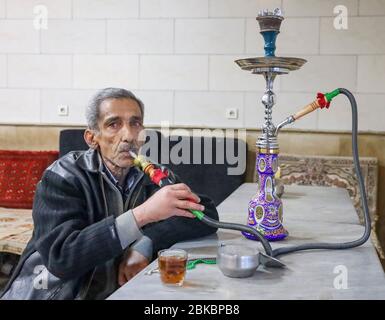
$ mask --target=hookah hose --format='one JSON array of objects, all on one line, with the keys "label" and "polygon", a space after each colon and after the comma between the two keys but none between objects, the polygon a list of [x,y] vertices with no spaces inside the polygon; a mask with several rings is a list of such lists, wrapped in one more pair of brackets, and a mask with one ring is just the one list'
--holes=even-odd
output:
[{"label": "hookah hose", "polygon": [[[204,214],[202,211],[196,210],[188,210],[193,214],[201,221],[206,224],[212,227],[217,228],[228,229],[242,231],[250,233],[256,236],[261,243],[265,251],[268,256],[272,257],[273,251],[269,242],[264,237],[262,233],[254,228],[242,224],[221,222],[213,219]],[[170,178],[167,170],[163,170],[158,166],[151,162],[143,156],[130,152],[131,155],[134,159],[134,165],[140,168],[146,174],[150,177],[151,181],[161,187],[175,183]]]},{"label": "hookah hose", "polygon": [[[329,107],[331,99],[338,94],[342,94],[346,96],[350,102],[352,114],[352,150],[355,170],[358,180],[362,206],[364,211],[364,220],[365,230],[363,235],[358,239],[350,242],[340,243],[311,243],[295,246],[280,248],[273,250],[273,256],[276,257],[281,255],[303,250],[322,249],[332,249],[336,250],[341,249],[347,249],[359,246],[365,243],[369,238],[371,229],[371,225],[366,193],[360,166],[359,163],[359,159],[357,141],[358,122],[357,115],[357,106],[356,101],[352,93],[348,90],[340,87],[329,94],[325,94],[323,98],[319,93],[317,97],[323,101],[317,100],[322,103],[317,107]],[[316,109],[314,107],[313,110],[303,113],[301,116]],[[298,117],[294,119],[300,118]]]},{"label": "hookah hose", "polygon": [[[263,237],[263,230],[258,230],[249,226],[235,223],[220,222],[207,216],[202,212],[197,210],[190,210],[200,221],[212,227],[242,231],[255,235],[261,243],[265,251],[267,256],[273,259],[278,256],[304,250],[327,249],[331,249],[335,250],[342,249],[347,249],[359,246],[365,243],[368,239],[370,235],[370,219],[364,183],[359,163],[359,159],[357,141],[358,128],[357,109],[357,105],[353,95],[348,89],[339,88],[330,93],[325,94],[319,93],[315,101],[293,116],[289,117],[277,127],[277,132],[282,126],[292,122],[320,107],[324,107],[328,108],[332,99],[339,94],[343,94],[348,98],[351,105],[352,115],[352,149],[355,171],[357,175],[364,214],[365,231],[361,238],[350,242],[342,243],[311,243],[294,246],[279,248],[273,250],[269,242]],[[134,160],[134,164],[141,169],[148,175],[153,182],[161,187],[175,183],[169,177],[167,170],[163,170],[148,160],[143,156],[130,152]]]}]

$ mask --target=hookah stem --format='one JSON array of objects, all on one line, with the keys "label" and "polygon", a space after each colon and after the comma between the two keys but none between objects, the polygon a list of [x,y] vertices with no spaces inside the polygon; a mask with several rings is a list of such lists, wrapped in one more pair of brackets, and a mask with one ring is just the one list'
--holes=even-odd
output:
[{"label": "hookah stem", "polygon": [[[267,255],[272,257],[273,251],[270,244],[259,231],[249,226],[235,223],[231,223],[221,222],[211,218],[206,215],[201,211],[197,210],[188,210],[197,218],[204,223],[210,226],[215,228],[228,229],[242,231],[250,233],[256,236],[261,243]],[[150,177],[151,181],[161,187],[168,185],[174,184],[172,180],[168,178],[168,174],[155,167],[153,163],[146,159],[142,156],[138,156],[132,152],[130,153],[134,159],[134,164],[141,169]],[[192,201],[191,199],[188,200]]]},{"label": "hookah stem", "polygon": [[341,249],[347,249],[359,246],[365,243],[369,238],[371,229],[371,225],[366,193],[360,166],[359,163],[359,158],[357,142],[358,121],[357,116],[357,106],[356,101],[352,93],[348,90],[343,88],[338,88],[339,93],[345,95],[348,99],[351,105],[352,115],[352,148],[355,171],[358,178],[362,206],[364,210],[364,218],[365,230],[363,235],[358,239],[350,242],[340,243],[311,243],[295,246],[280,248],[273,250],[273,257],[277,257],[277,256],[303,250],[318,249],[332,249],[336,250]]}]

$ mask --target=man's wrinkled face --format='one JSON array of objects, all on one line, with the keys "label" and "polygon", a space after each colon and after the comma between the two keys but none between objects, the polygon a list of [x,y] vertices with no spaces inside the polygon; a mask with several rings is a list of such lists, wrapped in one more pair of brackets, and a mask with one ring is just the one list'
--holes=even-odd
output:
[{"label": "man's wrinkled face", "polygon": [[98,123],[99,128],[99,132],[95,135],[94,140],[98,144],[102,157],[116,166],[122,168],[126,168],[133,165],[133,160],[128,151],[133,149],[137,154],[140,144],[138,140],[139,134],[143,128],[143,117],[139,106],[137,102],[131,99],[121,98],[123,99],[110,99],[103,101],[100,107],[100,111]]}]

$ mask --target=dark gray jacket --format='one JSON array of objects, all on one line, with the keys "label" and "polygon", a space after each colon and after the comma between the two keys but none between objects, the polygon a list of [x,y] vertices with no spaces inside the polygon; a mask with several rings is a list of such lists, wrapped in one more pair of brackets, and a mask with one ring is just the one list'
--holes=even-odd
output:
[{"label": "dark gray jacket", "polygon": [[[90,150],[83,152],[72,152],[59,159],[47,169],[37,187],[33,207],[34,233],[2,294],[2,299],[77,299],[92,298],[97,292],[98,285],[95,281],[95,271],[109,265],[110,275],[116,280],[118,264],[124,251],[119,238],[115,222],[117,217],[131,208],[138,206],[160,188],[141,172],[124,204],[121,194],[106,176],[98,151]],[[165,220],[147,225],[142,228],[142,233],[152,240],[154,259],[158,250],[170,247],[177,242],[216,233],[216,229],[207,226],[196,219],[180,217],[172,217]],[[199,195],[201,202],[205,207],[205,213],[212,218],[219,219],[214,203],[207,196]],[[112,291],[117,289],[118,285],[116,281],[115,285]]]}]

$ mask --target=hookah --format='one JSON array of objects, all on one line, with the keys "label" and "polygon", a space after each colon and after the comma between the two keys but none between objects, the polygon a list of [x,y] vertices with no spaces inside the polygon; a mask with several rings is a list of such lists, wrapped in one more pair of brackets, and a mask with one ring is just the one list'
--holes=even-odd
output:
[{"label": "hookah", "polygon": [[[275,127],[272,121],[272,109],[276,100],[273,90],[273,83],[276,76],[287,74],[291,71],[298,70],[307,61],[300,58],[275,56],[275,43],[283,18],[280,9],[276,8],[273,12],[266,10],[261,11],[257,17],[261,33],[265,42],[265,57],[242,59],[235,61],[243,70],[250,71],[254,74],[262,74],[266,81],[266,90],[262,98],[262,102],[265,107],[265,122],[262,128],[262,133],[258,138],[256,145],[257,152],[256,161],[256,168],[259,178],[259,185],[257,193],[249,203],[248,212],[248,225],[262,232],[265,238],[272,242],[287,238],[288,232],[283,226],[283,207],[281,199],[275,193],[275,174],[278,169],[278,162],[279,148],[277,136],[281,128],[320,108],[329,109],[332,99],[341,94],[345,95],[351,104],[352,112],[352,146],[355,171],[357,175],[364,214],[365,231],[363,236],[358,240],[346,243],[312,243],[272,250],[274,258],[283,254],[301,250],[316,249],[346,249],[361,245],[366,242],[370,235],[370,219],[365,189],[359,162],[357,142],[357,105],[353,94],[347,89],[339,88],[327,93],[318,93],[315,100],[293,115],[289,116]],[[244,236],[250,239],[257,240],[254,234],[243,232]]]},{"label": "hookah", "polygon": [[[277,140],[277,130],[272,121],[272,109],[276,101],[276,97],[273,91],[273,85],[275,77],[279,75],[287,74],[291,71],[299,69],[307,61],[303,59],[291,57],[275,57],[275,51],[276,47],[275,44],[277,36],[280,31],[281,23],[284,19],[279,9],[275,9],[273,13],[266,10],[262,11],[256,18],[259,23],[260,29],[265,42],[265,57],[251,58],[243,59],[235,61],[243,70],[252,71],[253,74],[260,74],[264,76],[266,83],[266,89],[262,99],[262,103],[265,107],[265,121],[262,129],[262,133],[258,138],[256,145],[257,152],[256,161],[256,171],[258,172],[259,188],[258,192],[249,203],[248,212],[248,225],[261,230],[269,241],[274,241],[281,240],[287,237],[288,231],[282,226],[283,216],[283,207],[281,199],[275,194],[275,175],[278,169],[278,162],[279,146]],[[249,233],[243,232],[244,236],[252,240],[257,240],[255,236]],[[281,123],[282,127],[286,123]]]},{"label": "hookah", "polygon": [[[262,103],[265,108],[265,121],[262,128],[262,132],[256,143],[256,168],[259,178],[257,194],[249,201],[247,225],[217,221],[206,216],[203,212],[196,210],[190,210],[201,222],[216,228],[238,230],[248,239],[260,241],[265,252],[260,252],[260,263],[266,267],[282,267],[286,265],[276,257],[286,254],[304,250],[326,249],[335,250],[354,248],[363,244],[367,241],[370,235],[370,219],[364,183],[359,162],[357,139],[358,130],[357,105],[353,94],[347,89],[339,88],[327,93],[318,93],[315,100],[293,115],[288,117],[275,127],[272,120],[272,108],[277,100],[273,91],[273,83],[276,76],[287,74],[291,71],[297,70],[307,61],[300,58],[275,56],[275,43],[283,17],[279,8],[271,12],[264,9],[257,17],[261,32],[265,42],[265,57],[241,59],[235,61],[242,69],[257,74],[263,75],[266,81],[266,90],[262,98]],[[294,246],[290,246],[273,249],[269,241],[276,241],[285,239],[288,235],[288,231],[283,226],[283,209],[282,200],[276,195],[275,186],[275,174],[278,169],[279,146],[277,136],[281,128],[318,109],[329,109],[331,100],[341,94],[346,96],[350,102],[352,114],[352,148],[355,172],[357,176],[364,214],[364,233],[358,240],[342,243],[310,243]],[[172,176],[169,171],[154,163],[142,156],[130,151],[134,164],[150,177],[151,181],[161,187],[174,183]]]}]

